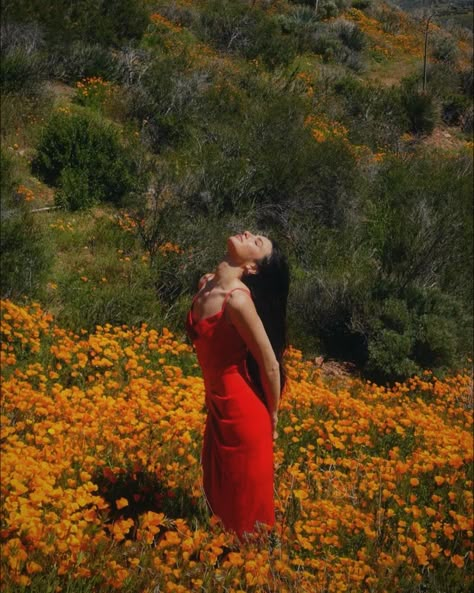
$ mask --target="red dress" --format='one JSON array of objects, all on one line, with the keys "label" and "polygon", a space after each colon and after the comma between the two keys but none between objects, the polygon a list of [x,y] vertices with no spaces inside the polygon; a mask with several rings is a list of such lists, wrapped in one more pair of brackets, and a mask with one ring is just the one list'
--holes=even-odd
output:
[{"label": "red dress", "polygon": [[221,519],[226,529],[235,531],[240,538],[245,532],[253,532],[257,522],[272,526],[275,521],[273,491],[273,446],[271,422],[267,408],[255,392],[248,374],[246,365],[247,347],[234,326],[227,322],[223,314],[230,292],[225,295],[223,306],[217,314],[198,320],[193,319],[192,309],[188,312],[187,329],[195,347],[205,383],[207,415],[202,453],[203,481],[205,494],[211,511]]}]

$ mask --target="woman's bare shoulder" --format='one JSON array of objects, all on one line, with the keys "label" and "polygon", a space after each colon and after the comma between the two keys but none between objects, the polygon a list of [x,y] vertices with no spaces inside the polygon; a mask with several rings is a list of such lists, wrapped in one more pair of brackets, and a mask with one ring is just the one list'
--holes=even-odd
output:
[{"label": "woman's bare shoulder", "polygon": [[248,306],[253,303],[250,292],[247,286],[241,282],[234,285],[228,292],[228,302],[231,308],[239,308]]}]

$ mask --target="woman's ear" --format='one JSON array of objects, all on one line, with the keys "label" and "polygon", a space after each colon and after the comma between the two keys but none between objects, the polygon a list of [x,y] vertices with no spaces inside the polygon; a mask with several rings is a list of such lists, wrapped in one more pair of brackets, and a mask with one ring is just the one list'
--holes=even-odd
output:
[{"label": "woman's ear", "polygon": [[249,263],[244,266],[244,275],[253,275],[257,273],[257,265],[254,263]]}]

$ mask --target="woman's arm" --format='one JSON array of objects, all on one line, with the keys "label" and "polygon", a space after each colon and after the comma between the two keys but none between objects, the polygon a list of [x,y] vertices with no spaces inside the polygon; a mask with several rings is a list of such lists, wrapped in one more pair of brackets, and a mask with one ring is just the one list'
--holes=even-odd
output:
[{"label": "woman's arm", "polygon": [[267,406],[272,421],[273,437],[276,438],[276,427],[278,419],[278,410],[280,398],[280,371],[278,362],[262,322],[250,297],[242,291],[236,291],[230,296],[226,309],[226,314],[241,336],[258,364],[263,389]]}]

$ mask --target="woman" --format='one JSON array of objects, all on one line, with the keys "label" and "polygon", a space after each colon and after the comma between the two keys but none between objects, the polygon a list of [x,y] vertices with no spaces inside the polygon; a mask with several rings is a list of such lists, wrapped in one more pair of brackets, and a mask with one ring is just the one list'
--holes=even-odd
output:
[{"label": "woman", "polygon": [[252,533],[260,522],[271,527],[275,522],[273,496],[273,438],[277,437],[278,407],[284,383],[284,374],[281,362],[286,340],[285,321],[289,282],[288,267],[276,244],[266,237],[246,232],[228,238],[226,255],[215,271],[202,277],[187,320],[188,332],[194,343],[205,382],[207,415],[202,454],[204,491],[211,511],[220,518],[227,529],[235,531],[240,538],[246,533]]}]

